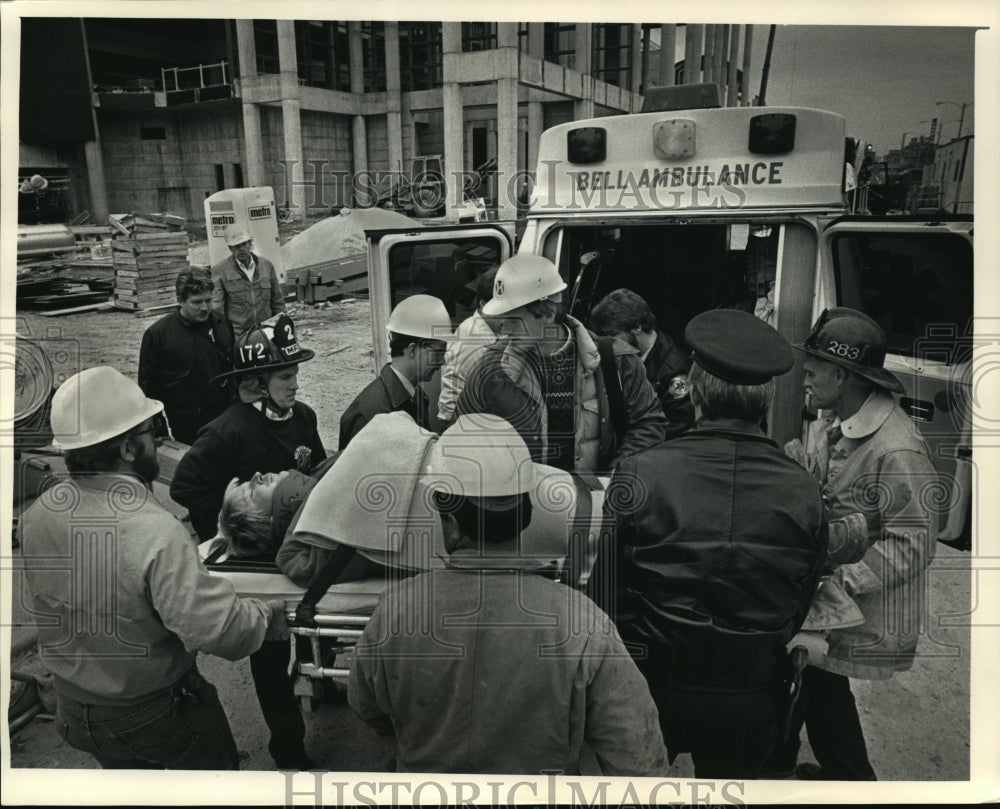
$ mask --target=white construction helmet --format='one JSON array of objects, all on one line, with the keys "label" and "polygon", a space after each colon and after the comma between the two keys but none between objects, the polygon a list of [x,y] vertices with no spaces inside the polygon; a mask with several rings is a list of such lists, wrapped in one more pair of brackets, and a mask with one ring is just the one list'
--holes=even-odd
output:
[{"label": "white construction helmet", "polygon": [[451,320],[443,301],[436,297],[424,294],[414,294],[401,301],[392,311],[386,327],[391,333],[426,339],[430,339],[448,342],[455,339],[452,329]]},{"label": "white construction helmet", "polygon": [[552,262],[543,256],[524,254],[520,254],[507,259],[499,268],[495,278],[492,299],[483,305],[482,313],[489,316],[501,315],[535,301],[544,300],[565,290],[567,285]]},{"label": "white construction helmet", "polygon": [[50,422],[54,438],[53,444],[64,450],[73,450],[91,446],[120,435],[163,411],[163,402],[147,398],[136,382],[109,366],[98,366],[81,371],[68,379],[57,389],[52,398]]},{"label": "white construction helmet", "polygon": [[224,236],[227,246],[232,247],[252,240],[252,236],[246,228],[238,225],[231,225],[224,231]]},{"label": "white construction helmet", "polygon": [[490,414],[477,413],[462,415],[442,434],[431,450],[425,481],[432,490],[465,497],[506,498],[532,491],[536,484],[536,471],[526,444],[514,427],[502,418]]}]

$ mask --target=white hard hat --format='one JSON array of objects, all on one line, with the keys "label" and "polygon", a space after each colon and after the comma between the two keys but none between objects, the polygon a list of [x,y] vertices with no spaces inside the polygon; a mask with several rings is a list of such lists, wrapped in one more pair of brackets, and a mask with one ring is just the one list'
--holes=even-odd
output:
[{"label": "white hard hat", "polygon": [[414,294],[401,301],[392,311],[387,324],[387,329],[392,333],[427,339],[432,339],[447,342],[455,339],[452,331],[451,320],[443,301],[436,297],[424,294]]},{"label": "white hard hat", "polygon": [[514,427],[502,418],[489,413],[462,414],[437,440],[431,451],[425,482],[432,490],[467,497],[508,497],[532,491],[536,484],[536,471],[526,444]]},{"label": "white hard hat", "polygon": [[482,306],[482,313],[488,316],[501,315],[535,301],[543,300],[566,289],[567,285],[552,262],[543,256],[520,254],[507,259],[498,270],[494,281],[493,298]]},{"label": "white hard hat", "polygon": [[245,227],[235,225],[231,225],[224,231],[224,236],[227,246],[232,247],[243,243],[252,240],[252,236]]},{"label": "white hard hat", "polygon": [[122,434],[164,410],[162,402],[147,398],[137,384],[112,367],[100,366],[84,370],[67,379],[54,393],[51,405],[51,426],[54,438],[53,444],[64,450],[74,450],[94,445]]}]

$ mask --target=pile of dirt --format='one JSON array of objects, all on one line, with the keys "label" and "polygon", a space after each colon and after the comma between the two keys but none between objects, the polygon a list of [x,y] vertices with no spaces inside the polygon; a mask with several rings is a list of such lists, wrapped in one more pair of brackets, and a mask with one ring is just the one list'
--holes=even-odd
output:
[{"label": "pile of dirt", "polygon": [[352,256],[365,255],[367,251],[365,230],[404,228],[415,229],[425,227],[419,221],[395,212],[377,208],[365,209],[351,209],[345,208],[336,216],[325,218],[290,239],[282,248],[282,257],[286,270],[309,266]]}]

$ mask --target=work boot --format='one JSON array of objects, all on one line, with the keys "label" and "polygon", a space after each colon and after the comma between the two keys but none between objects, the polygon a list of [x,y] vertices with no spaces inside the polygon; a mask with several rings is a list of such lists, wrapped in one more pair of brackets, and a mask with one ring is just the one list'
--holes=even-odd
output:
[{"label": "work boot", "polygon": [[827,780],[823,774],[822,768],[818,764],[811,762],[803,762],[795,767],[794,775],[797,780],[808,780],[812,781],[821,780]]}]

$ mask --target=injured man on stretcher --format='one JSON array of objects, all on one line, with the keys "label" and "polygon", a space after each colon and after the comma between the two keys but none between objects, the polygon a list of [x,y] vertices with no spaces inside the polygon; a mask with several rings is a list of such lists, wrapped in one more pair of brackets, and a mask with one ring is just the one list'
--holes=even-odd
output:
[{"label": "injured man on stretcher", "polygon": [[[446,555],[439,515],[430,506],[430,495],[424,481],[429,451],[439,436],[420,427],[408,414],[397,412],[377,415],[345,449],[306,474],[294,470],[256,475],[248,481],[232,480],[225,492],[217,537],[202,546],[202,556],[217,564],[227,560],[273,564],[299,588],[310,588],[322,580],[323,585],[386,578],[388,568],[404,575],[436,567]],[[542,502],[535,504],[535,519],[525,534],[523,552],[556,565],[566,559],[572,525],[589,524],[595,513],[600,517],[600,499],[594,499],[561,470],[545,468],[550,474],[543,474],[544,484],[539,489]],[[596,533],[597,525],[586,525]]]}]

